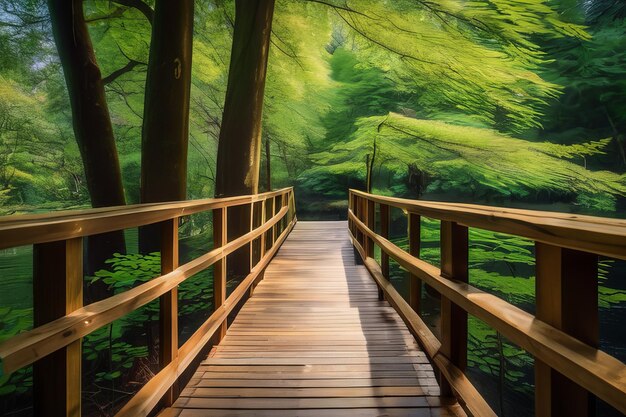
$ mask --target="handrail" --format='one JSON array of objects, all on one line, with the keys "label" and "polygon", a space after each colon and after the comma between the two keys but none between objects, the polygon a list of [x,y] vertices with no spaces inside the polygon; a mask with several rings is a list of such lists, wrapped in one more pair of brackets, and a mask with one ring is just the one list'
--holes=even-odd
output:
[{"label": "handrail", "polygon": [[[34,274],[34,295],[53,291],[57,293],[34,299],[36,327],[0,343],[0,375],[34,364],[34,385],[44,389],[35,390],[35,406],[51,415],[80,416],[81,338],[156,299],[160,299],[161,333],[159,354],[162,368],[129,402],[117,415],[122,416],[148,415],[164,397],[167,406],[178,395],[172,388],[179,376],[194,360],[219,328],[225,329],[228,315],[260,278],[262,272],[296,223],[293,187],[256,195],[167,203],[160,203],[23,216],[0,217],[0,249],[34,243],[39,272]],[[131,289],[82,307],[82,237],[159,222],[163,231],[162,254],[162,275]],[[217,265],[214,280],[215,310],[183,346],[178,349],[177,318],[177,287],[187,279],[212,265]],[[178,266],[178,217],[213,210],[215,248],[183,265]],[[260,240],[260,260],[250,259],[251,272],[227,298],[225,257],[246,245],[251,245]],[[231,241],[227,242],[226,215],[228,207],[249,205],[251,219],[249,232]]]},{"label": "handrail", "polygon": [[0,217],[0,249],[76,238],[147,225],[175,218],[221,208],[252,204],[256,202],[260,202],[292,192],[292,188],[284,188],[279,190],[253,195],[218,198],[210,198],[177,202],[151,203],[80,210],[61,211],[43,214],[15,215]]},{"label": "handrail", "polygon": [[468,204],[419,201],[368,194],[357,190],[350,190],[351,194],[379,204],[392,206],[416,214],[440,220],[451,221],[464,226],[511,234],[537,241],[620,259],[626,259],[626,220],[542,211],[502,208]]},{"label": "handrail", "polygon": [[[587,399],[589,391],[622,412],[626,413],[626,364],[597,349],[597,258],[580,250],[626,259],[626,221],[544,212],[495,208],[465,204],[422,202],[373,195],[350,189],[349,212],[349,227],[353,242],[368,269],[391,304],[396,309],[442,375],[442,392],[448,385],[469,415],[495,415],[464,374],[467,337],[467,313],[478,318],[524,349],[535,357],[537,416],[564,415],[556,402],[568,395],[567,402],[577,404]],[[537,241],[537,302],[537,315],[533,316],[495,296],[484,292],[468,284],[467,275],[468,234],[467,226],[528,237]],[[442,340],[438,340],[419,316],[419,294],[413,296],[410,306],[388,282],[389,276],[373,258],[373,245],[380,246],[382,254],[392,258],[411,273],[411,287],[416,288],[422,280],[441,294]],[[419,259],[419,221],[420,215],[442,220],[442,269],[437,268]],[[389,222],[388,207],[395,207],[405,210],[409,217],[409,234],[411,245],[410,254],[389,241],[383,230],[379,236],[374,230],[375,203],[381,205],[381,224]],[[553,370],[574,381],[580,388],[552,378]],[[581,407],[575,415],[586,415],[588,407]]]}]

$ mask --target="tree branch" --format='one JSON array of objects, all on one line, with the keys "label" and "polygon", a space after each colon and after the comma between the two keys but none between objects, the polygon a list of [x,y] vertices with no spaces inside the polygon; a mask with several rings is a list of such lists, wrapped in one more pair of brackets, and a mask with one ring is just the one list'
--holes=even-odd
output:
[{"label": "tree branch", "polygon": [[111,0],[116,3],[127,7],[134,8],[143,14],[150,23],[152,24],[154,16],[154,12],[152,8],[141,0]]},{"label": "tree branch", "polygon": [[103,84],[106,85],[114,81],[119,77],[124,74],[131,71],[138,65],[142,65],[144,64],[138,61],[130,60],[125,66],[114,71],[110,74],[102,79]]}]

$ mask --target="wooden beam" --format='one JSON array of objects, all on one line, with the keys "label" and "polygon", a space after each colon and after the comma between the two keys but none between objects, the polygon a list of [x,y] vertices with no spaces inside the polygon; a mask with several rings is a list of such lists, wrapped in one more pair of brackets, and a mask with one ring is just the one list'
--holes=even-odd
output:
[{"label": "wooden beam", "polygon": [[190,215],[210,210],[247,204],[282,195],[290,191],[290,187],[262,194],[212,199],[193,200],[171,203],[150,203],[134,205],[67,211],[61,211],[50,214],[7,216],[0,217],[0,249],[40,243],[53,242],[98,234],[157,223],[177,217]]},{"label": "wooden beam", "polygon": [[[443,294],[441,300],[441,329],[442,353],[458,368],[464,373],[467,362],[467,312],[455,304]],[[468,282],[468,228],[453,222],[442,221],[440,238],[441,252],[441,275],[447,278],[466,283]],[[440,380],[441,392],[443,396],[452,396],[451,386],[445,378]]]},{"label": "wooden beam", "polygon": [[[385,204],[380,204],[380,211],[379,215],[380,227],[381,233],[380,234],[383,238],[388,239],[389,235],[390,211],[390,207]],[[384,277],[388,280],[390,279],[389,270],[389,256],[386,252],[381,250],[381,270]],[[381,288],[379,286],[379,292],[378,296],[379,300],[384,300],[384,294]]]},{"label": "wooden beam", "polygon": [[[370,200],[366,200],[365,214],[366,220],[365,222],[368,227],[373,230],[375,226],[375,203]],[[375,249],[373,241],[370,237],[366,237],[364,246],[367,257],[374,257],[374,249]]]},{"label": "wooden beam", "polygon": [[[227,289],[226,285],[227,279],[227,271],[226,266],[227,260],[225,255],[220,260],[216,261],[214,265],[213,283],[214,287],[214,310],[220,308],[225,302]],[[219,248],[224,246],[227,242],[227,208],[213,210],[213,228],[214,248]],[[220,342],[226,334],[227,326],[227,320],[225,319],[220,328],[216,333],[216,343]]]},{"label": "wooden beam", "polygon": [[[414,213],[408,213],[408,233],[407,231],[409,242],[409,254],[417,258],[420,258],[420,246],[421,224],[421,220],[420,216]],[[420,315],[422,291],[422,283],[416,275],[410,273],[409,278],[409,305]]]},{"label": "wooden beam", "polygon": [[[541,243],[536,243],[536,314],[537,318],[567,333],[592,347],[599,347],[598,291],[597,270],[598,256],[592,254]],[[537,417],[552,417],[566,415],[572,417],[595,417],[595,397],[586,390],[562,375],[540,360],[535,360],[535,400]]]},{"label": "wooden beam", "polygon": [[562,213],[494,207],[469,204],[431,202],[420,200],[412,200],[368,194],[358,190],[351,190],[358,198],[366,197],[377,203],[388,205],[434,219],[452,221],[465,226],[511,234],[554,245],[626,260],[626,220]]},{"label": "wooden beam", "polygon": [[[83,241],[81,237],[68,240],[34,245],[33,254],[33,289],[34,327],[40,326],[71,313],[83,306]],[[81,346],[82,340],[78,339],[35,362],[33,368],[33,390],[35,415],[50,415],[70,417],[81,417]]]},{"label": "wooden beam", "polygon": [[[166,367],[173,361],[175,361],[178,354],[178,287],[175,287],[166,293],[160,296],[159,325],[160,336],[159,341],[159,360],[160,370]],[[178,217],[164,222],[161,224],[162,231],[161,246],[161,274],[164,275],[175,270],[179,265]],[[171,406],[178,396],[178,387],[175,382],[164,396],[164,406]]]}]

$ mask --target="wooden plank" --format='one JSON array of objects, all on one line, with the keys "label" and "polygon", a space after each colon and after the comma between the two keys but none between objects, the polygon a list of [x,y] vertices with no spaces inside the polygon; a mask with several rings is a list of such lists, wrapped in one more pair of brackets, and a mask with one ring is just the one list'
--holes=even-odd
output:
[{"label": "wooden plank", "polygon": [[377,203],[386,204],[427,217],[447,221],[453,221],[465,226],[511,234],[554,245],[598,254],[620,259],[626,259],[626,221],[621,219],[613,219],[562,213],[504,208],[455,203],[447,203],[420,201],[372,195],[356,190],[351,190],[354,196],[362,199],[366,197]]},{"label": "wooden plank", "polygon": [[[467,312],[455,304],[443,294],[441,300],[441,351],[461,372],[465,372],[467,361],[467,335],[468,331]],[[467,283],[469,278],[468,269],[468,229],[453,222],[442,221],[440,229],[441,263],[441,276],[463,283]],[[452,387],[442,375],[441,384],[442,395],[452,395]]]},{"label": "wooden plank", "polygon": [[186,216],[215,209],[240,205],[261,201],[288,193],[291,187],[279,190],[255,195],[210,199],[193,200],[171,203],[153,203],[68,211],[58,211],[53,213],[43,214],[11,216],[0,217],[0,249],[39,243],[51,242],[92,235],[157,223],[177,217]]},{"label": "wooden plank", "polygon": [[[74,238],[70,240],[33,245],[33,291],[34,325],[41,326],[73,312],[83,306],[83,243],[82,238]],[[79,417],[81,413],[81,339],[77,339],[34,363],[33,370],[33,397],[35,415],[50,415]]]},{"label": "wooden plank", "polygon": [[[408,228],[407,232],[409,241],[409,254],[417,258],[420,258],[421,224],[421,217],[414,213],[408,213]],[[409,304],[419,315],[421,308],[422,288],[422,284],[418,277],[410,273],[409,286]]]},{"label": "wooden plank", "polygon": [[[598,347],[599,343],[598,292],[597,269],[598,255],[558,247],[541,243],[536,243],[536,317],[593,347]],[[565,377],[540,360],[535,360],[535,391],[536,416],[545,417],[566,415],[574,417],[586,417],[595,415],[595,398],[589,392]]]},{"label": "wooden plank", "polygon": [[[372,229],[374,229],[375,223],[375,206],[374,202],[367,200],[365,206],[365,216],[366,220],[365,223]],[[369,257],[374,257],[374,243],[369,237],[364,240],[365,246],[365,250]]]},{"label": "wooden plank", "polygon": [[371,397],[357,398],[238,398],[234,399],[224,398],[180,397],[173,406],[181,408],[216,408],[233,410],[238,409],[261,409],[265,408],[282,409],[307,409],[316,408],[320,409],[331,408],[365,408],[388,407],[402,407],[425,408],[442,406],[442,401],[436,397],[423,397],[385,397],[375,398]]},{"label": "wooden plank", "polygon": [[232,379],[211,379],[207,374],[201,377],[193,379],[189,382],[188,387],[244,387],[253,388],[257,387],[274,388],[339,388],[362,387],[387,387],[410,386],[419,387],[428,392],[432,391],[434,395],[438,395],[438,386],[428,386],[414,376],[404,377],[374,378],[375,377],[355,378],[313,379]]},{"label": "wooden plank", "polygon": [[[379,220],[380,224],[380,235],[385,238],[389,237],[390,210],[389,206],[385,204],[380,204],[380,216]],[[382,275],[389,281],[389,256],[386,252],[381,250],[381,267]],[[383,301],[383,292],[379,285],[378,299]]]},{"label": "wooden plank", "polygon": [[[226,299],[227,265],[227,260],[225,255],[214,263],[213,276],[213,287],[214,309],[216,310],[224,304]],[[228,237],[227,227],[228,221],[226,208],[213,210],[213,232],[214,248],[223,248],[228,242]],[[219,331],[215,334],[216,343],[222,340],[226,334],[227,328],[227,319],[221,325]]]},{"label": "wooden plank", "polygon": [[261,398],[265,397],[274,398],[334,398],[379,397],[394,396],[398,397],[413,396],[426,396],[431,395],[429,390],[418,386],[386,386],[384,387],[345,387],[323,388],[300,388],[296,390],[291,388],[279,388],[275,387],[263,388],[249,388],[243,387],[231,388],[201,387],[187,388],[181,393],[181,397],[222,398],[243,398],[250,397]]},{"label": "wooden plank", "polygon": [[377,301],[376,286],[362,266],[356,266],[344,223],[307,223],[300,222],[267,270],[264,279],[243,307],[222,341],[209,358],[202,363],[185,391],[174,407],[185,407],[181,415],[196,409],[208,413],[217,409],[225,416],[247,411],[262,416],[265,409],[280,416],[281,409],[291,415],[299,415],[308,408],[315,411],[331,410],[333,415],[340,415],[347,409],[408,410],[414,415],[422,408],[428,410],[428,415],[436,415],[436,409],[454,410],[453,403],[442,404],[438,398],[439,390],[433,369],[396,313],[386,302]]},{"label": "wooden plank", "polygon": [[295,415],[299,417],[411,417],[447,417],[458,416],[453,407],[426,408],[417,409],[413,408],[361,408],[339,409],[328,408],[312,409],[265,409],[235,410],[213,409],[187,409],[180,411],[180,414],[172,414],[173,416],[188,417],[292,417]]},{"label": "wooden plank", "polygon": [[[160,297],[159,321],[159,361],[160,369],[162,369],[175,360],[178,354],[178,288],[174,287]],[[164,275],[173,271],[178,267],[179,259],[178,230],[178,217],[164,222],[161,225],[162,230],[161,243],[161,274]],[[164,396],[164,405],[169,406],[173,403],[178,394],[178,387],[174,383]]]}]

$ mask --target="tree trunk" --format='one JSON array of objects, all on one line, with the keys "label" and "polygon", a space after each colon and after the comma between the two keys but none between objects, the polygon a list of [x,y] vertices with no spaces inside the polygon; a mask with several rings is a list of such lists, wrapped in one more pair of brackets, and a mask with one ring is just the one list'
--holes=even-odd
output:
[{"label": "tree trunk", "polygon": [[[54,37],[64,73],[71,106],[74,132],[81,155],[85,173],[87,186],[93,207],[124,205],[125,199],[121,173],[116,146],[100,71],[95,56],[83,14],[82,0],[49,0],[48,2]],[[119,231],[89,237],[87,241],[87,258],[86,273],[89,275],[105,266],[104,261],[116,252],[126,252],[123,231]],[[88,294],[87,298],[94,297],[100,298],[104,295],[101,287],[96,294]]]},{"label": "tree trunk", "polygon": [[[157,0],[155,6],[146,83],[142,137],[141,194],[141,202],[145,203],[186,200],[187,157],[189,124],[189,106],[191,75],[194,0]],[[158,225],[140,227],[139,242],[141,254],[160,251],[160,229]]]},{"label": "tree trunk", "polygon": [[[274,4],[274,0],[236,0],[235,24],[226,96],[218,147],[216,189],[215,197],[223,197],[258,193],[261,143],[262,110]],[[250,227],[250,210],[246,207],[238,207],[228,210],[228,234],[229,240],[246,233]],[[231,256],[228,263],[229,272],[240,276],[249,273],[249,247],[247,246]]]},{"label": "tree trunk", "polygon": [[271,149],[269,137],[267,137],[265,143],[266,165],[266,191],[269,191],[268,192],[272,190],[271,181]]},{"label": "tree trunk", "polygon": [[366,192],[371,194],[373,186],[373,168],[375,163],[377,148],[376,140],[374,140],[373,145],[373,153],[370,159],[370,154],[366,154]]}]

